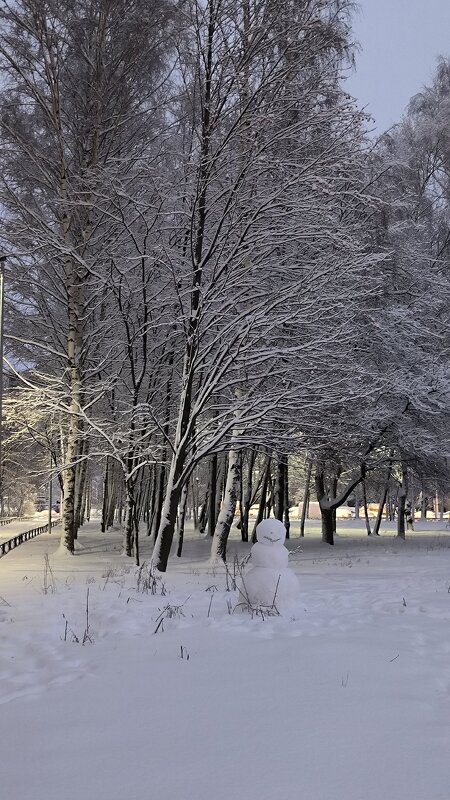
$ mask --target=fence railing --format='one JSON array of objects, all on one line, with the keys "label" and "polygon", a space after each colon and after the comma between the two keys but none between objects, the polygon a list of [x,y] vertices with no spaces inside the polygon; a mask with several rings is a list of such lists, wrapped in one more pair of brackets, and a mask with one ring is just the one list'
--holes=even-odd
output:
[{"label": "fence railing", "polygon": [[[49,523],[46,524],[24,532],[17,534],[10,539],[0,543],[0,558],[25,542],[49,530]],[[60,518],[51,522],[51,528],[52,528],[61,523]]]},{"label": "fence railing", "polygon": [[6,517],[0,518],[0,526],[4,526],[13,522],[19,522],[26,521],[30,519],[33,519],[35,517],[27,516],[28,517],[23,516],[21,517]]}]

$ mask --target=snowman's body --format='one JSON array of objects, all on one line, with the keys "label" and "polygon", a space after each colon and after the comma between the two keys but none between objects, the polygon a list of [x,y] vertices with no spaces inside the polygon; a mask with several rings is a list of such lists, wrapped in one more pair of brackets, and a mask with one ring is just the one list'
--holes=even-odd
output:
[{"label": "snowman's body", "polygon": [[286,533],[284,526],[278,519],[266,519],[257,526],[256,532],[258,540],[251,549],[252,567],[244,577],[245,591],[252,607],[266,606],[270,607],[275,605],[278,609],[290,603],[298,593],[298,581],[296,576],[288,566],[288,552],[284,544]]}]

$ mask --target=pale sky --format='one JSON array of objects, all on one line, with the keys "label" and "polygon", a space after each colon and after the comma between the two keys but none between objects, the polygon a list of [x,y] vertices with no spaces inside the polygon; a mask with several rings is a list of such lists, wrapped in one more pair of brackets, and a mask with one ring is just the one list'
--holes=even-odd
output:
[{"label": "pale sky", "polygon": [[381,133],[400,119],[411,96],[421,90],[422,86],[430,83],[436,61],[438,55],[450,56],[450,0],[358,0],[361,9],[354,19],[354,36],[360,43],[362,49],[357,56],[357,70],[348,79],[346,87],[350,94],[357,98],[359,106],[367,106],[367,111],[375,117],[377,133]]}]

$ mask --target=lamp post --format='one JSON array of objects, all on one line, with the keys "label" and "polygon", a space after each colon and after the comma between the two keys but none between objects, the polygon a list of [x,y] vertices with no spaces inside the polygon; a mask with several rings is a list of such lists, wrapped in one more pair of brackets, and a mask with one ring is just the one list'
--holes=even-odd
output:
[{"label": "lamp post", "polygon": [[3,337],[4,315],[4,271],[6,259],[6,255],[0,255],[0,499],[3,494],[3,468],[2,464],[3,458],[3,420],[2,416],[3,408]]}]

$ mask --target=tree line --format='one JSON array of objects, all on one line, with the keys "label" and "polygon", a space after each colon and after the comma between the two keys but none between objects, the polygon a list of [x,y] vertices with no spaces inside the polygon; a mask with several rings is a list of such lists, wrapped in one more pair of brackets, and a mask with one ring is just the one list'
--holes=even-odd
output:
[{"label": "tree line", "polygon": [[212,558],[225,559],[227,540],[239,501],[241,536],[251,538],[250,507],[258,504],[258,518],[271,513],[289,524],[290,482],[300,473],[306,503],[312,489],[320,502],[324,542],[333,543],[337,508],[352,497],[387,499],[395,485],[400,535],[404,535],[405,509],[433,487],[444,493],[448,476],[448,377],[449,133],[450,61],[439,61],[433,84],[414,97],[402,122],[375,141],[366,133],[370,122],[346,91],[345,77],[353,61],[352,3],[346,0],[4,0],[0,6],[1,248],[6,260],[5,361],[9,384],[5,399],[2,496],[34,472],[59,478],[63,495],[63,543],[70,553],[96,491],[104,529],[118,519],[124,526],[125,552],[139,562],[140,523],[154,539],[153,561],[164,572],[175,535],[181,555],[185,515],[211,534]]}]

